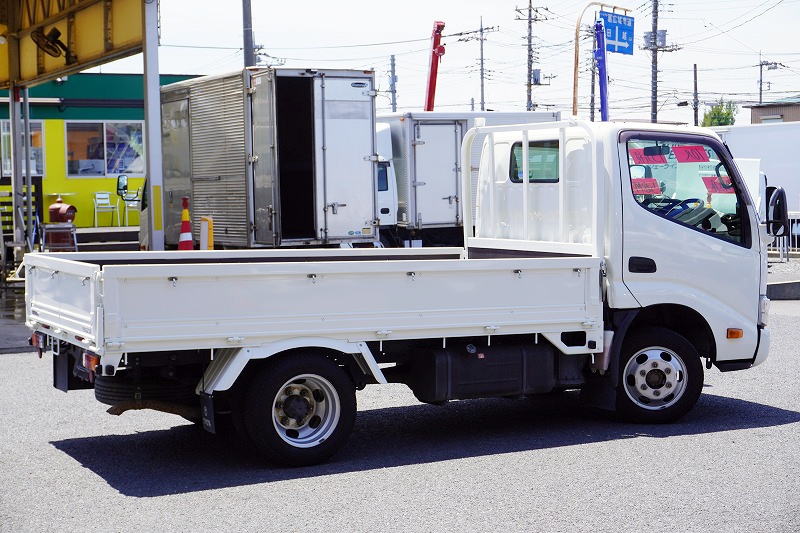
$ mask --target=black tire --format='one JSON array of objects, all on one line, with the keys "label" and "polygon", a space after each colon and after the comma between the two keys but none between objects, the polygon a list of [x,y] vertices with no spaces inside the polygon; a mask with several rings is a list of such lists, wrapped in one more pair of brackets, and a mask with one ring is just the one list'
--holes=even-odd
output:
[{"label": "black tire", "polygon": [[325,461],[342,447],[351,433],[356,417],[355,386],[345,370],[329,359],[320,355],[300,353],[277,357],[266,361],[253,377],[245,391],[241,405],[241,416],[247,436],[257,451],[269,461],[279,465],[298,466],[312,465]]},{"label": "black tire", "polygon": [[697,402],[703,387],[703,366],[696,348],[683,336],[669,329],[657,327],[647,327],[632,332],[623,343],[617,392],[617,415],[624,420],[639,423],[667,423],[675,421],[687,413]]}]

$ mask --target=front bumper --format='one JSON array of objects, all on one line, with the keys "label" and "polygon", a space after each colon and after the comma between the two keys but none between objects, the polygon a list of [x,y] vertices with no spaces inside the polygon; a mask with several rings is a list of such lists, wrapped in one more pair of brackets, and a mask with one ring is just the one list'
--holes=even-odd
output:
[{"label": "front bumper", "polygon": [[756,366],[762,363],[767,359],[769,351],[770,341],[770,331],[767,327],[763,327],[760,331],[760,337],[758,346],[754,360],[752,366]]}]

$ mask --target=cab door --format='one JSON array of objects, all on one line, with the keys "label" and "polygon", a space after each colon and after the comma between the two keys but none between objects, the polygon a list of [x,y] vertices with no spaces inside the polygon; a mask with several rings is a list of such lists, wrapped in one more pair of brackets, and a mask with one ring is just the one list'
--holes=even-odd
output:
[{"label": "cab door", "polygon": [[[708,323],[715,337],[718,360],[750,359],[754,356],[759,340],[757,324],[762,260],[755,211],[742,179],[723,145],[712,137],[655,132],[623,132],[619,148],[623,221],[623,281],[642,307],[667,303],[683,305],[697,311]],[[742,330],[742,338],[728,338],[728,330]]]}]

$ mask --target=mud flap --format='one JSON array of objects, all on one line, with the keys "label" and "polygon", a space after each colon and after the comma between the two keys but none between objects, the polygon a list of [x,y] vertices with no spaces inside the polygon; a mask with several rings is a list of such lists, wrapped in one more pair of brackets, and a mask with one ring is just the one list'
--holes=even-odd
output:
[{"label": "mud flap", "polygon": [[204,429],[205,430],[211,433],[216,433],[216,430],[214,414],[214,405],[213,396],[201,391],[200,395],[202,424]]}]

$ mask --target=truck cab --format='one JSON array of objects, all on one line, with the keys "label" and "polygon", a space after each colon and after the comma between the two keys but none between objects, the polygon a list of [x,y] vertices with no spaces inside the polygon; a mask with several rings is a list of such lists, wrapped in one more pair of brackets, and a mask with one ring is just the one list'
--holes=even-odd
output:
[{"label": "truck cab", "polygon": [[[510,131],[490,128],[481,159],[474,235],[466,235],[472,254],[478,246],[490,254],[515,242],[526,242],[530,253],[560,255],[581,251],[599,254],[605,259],[604,293],[606,309],[612,323],[630,315],[635,322],[669,326],[694,341],[701,355],[723,371],[750,367],[763,361],[768,349],[766,278],[767,244],[771,239],[732,156],[717,135],[707,129],[613,123],[587,125],[576,122],[572,126]],[[785,217],[785,196],[774,197],[770,218]]]}]

